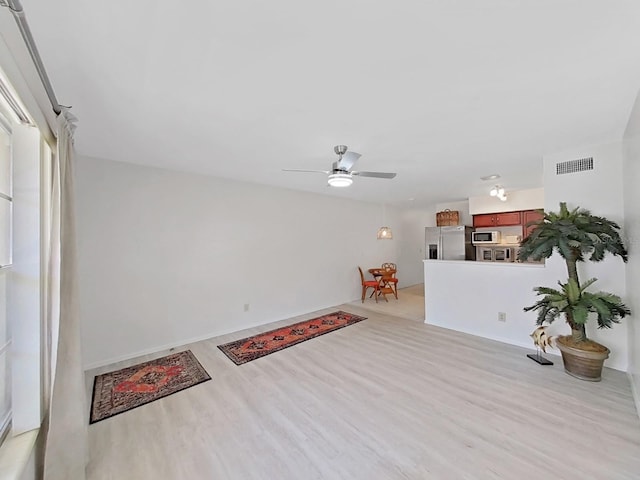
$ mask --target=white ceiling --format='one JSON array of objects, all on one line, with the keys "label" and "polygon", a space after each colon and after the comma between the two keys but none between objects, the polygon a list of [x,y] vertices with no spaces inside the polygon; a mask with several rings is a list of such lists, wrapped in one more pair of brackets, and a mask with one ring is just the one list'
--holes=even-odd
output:
[{"label": "white ceiling", "polygon": [[[354,0],[269,0],[172,1],[94,2],[82,0],[23,1],[28,21],[60,103],[70,105],[80,120],[76,134],[76,150],[84,155],[200,173],[401,206],[459,200],[486,193],[492,184],[479,178],[497,172],[507,190],[541,186],[542,155],[573,147],[621,139],[640,84],[640,0],[397,0],[393,2]],[[398,172],[395,180],[357,178],[349,189],[328,188],[323,174],[282,172],[282,168],[327,169],[336,158],[332,147],[342,143],[363,155],[355,169]]]}]

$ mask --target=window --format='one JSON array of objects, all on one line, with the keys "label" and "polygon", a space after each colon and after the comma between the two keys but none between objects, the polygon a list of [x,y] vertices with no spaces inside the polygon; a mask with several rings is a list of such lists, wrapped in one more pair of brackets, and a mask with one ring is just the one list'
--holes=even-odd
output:
[{"label": "window", "polygon": [[39,427],[41,423],[42,388],[41,383],[42,358],[41,343],[42,319],[42,238],[43,215],[48,216],[42,209],[41,191],[46,180],[41,177],[41,162],[46,151],[42,147],[42,137],[39,130],[29,118],[20,101],[0,70],[0,425],[0,443],[9,435],[13,436]]},{"label": "window", "polygon": [[7,307],[8,276],[12,261],[12,165],[11,142],[11,132],[8,121],[0,113],[0,439],[4,438],[9,430],[11,419],[11,370],[10,359],[11,333],[8,320]]}]

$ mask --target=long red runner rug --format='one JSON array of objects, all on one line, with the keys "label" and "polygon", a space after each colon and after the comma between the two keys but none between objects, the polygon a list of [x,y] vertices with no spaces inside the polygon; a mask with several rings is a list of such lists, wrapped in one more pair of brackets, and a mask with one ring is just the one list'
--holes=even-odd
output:
[{"label": "long red runner rug", "polygon": [[366,319],[367,318],[341,311],[337,311],[329,314],[276,329],[256,335],[218,346],[219,349],[224,352],[237,366],[310,339],[353,324]]},{"label": "long red runner rug", "polygon": [[94,380],[93,395],[90,416],[90,423],[94,423],[124,412],[212,379],[191,352],[187,350],[133,366],[96,376]]}]

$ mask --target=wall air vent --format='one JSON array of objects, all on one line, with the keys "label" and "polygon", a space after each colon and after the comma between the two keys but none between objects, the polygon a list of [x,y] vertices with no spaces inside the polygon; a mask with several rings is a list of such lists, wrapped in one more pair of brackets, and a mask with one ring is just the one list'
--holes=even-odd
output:
[{"label": "wall air vent", "polygon": [[588,170],[593,170],[593,157],[587,157],[589,158],[584,158],[562,162],[556,164],[556,175],[575,173]]}]

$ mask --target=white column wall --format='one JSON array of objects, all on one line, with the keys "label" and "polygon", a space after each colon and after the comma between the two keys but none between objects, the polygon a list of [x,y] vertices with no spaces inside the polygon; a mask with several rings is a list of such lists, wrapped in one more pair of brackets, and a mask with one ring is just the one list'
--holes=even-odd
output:
[{"label": "white column wall", "polygon": [[[559,202],[565,201],[569,208],[580,207],[589,209],[593,214],[606,217],[623,225],[624,217],[623,186],[623,146],[621,141],[609,144],[583,147],[544,156],[544,166],[545,210],[559,211]],[[587,261],[578,265],[581,283],[594,276],[599,279],[591,288],[597,291],[606,291],[620,296],[627,302],[625,274],[625,263],[619,258],[608,254],[603,262],[595,263]],[[621,370],[627,370],[629,357],[628,350],[628,319],[623,319],[621,323],[610,329],[598,330],[595,319],[587,323],[587,335],[592,339],[605,345],[611,349],[611,356],[605,365]],[[594,157],[594,170],[556,176],[556,163],[586,157]],[[546,264],[560,276],[548,275],[545,286],[556,286],[558,280],[566,281],[567,273],[564,261],[556,253]],[[554,322],[554,332],[569,334],[569,327],[559,319]],[[532,303],[536,298],[532,295]]]},{"label": "white column wall", "polygon": [[626,268],[627,296],[628,304],[633,312],[628,324],[629,372],[631,379],[638,411],[640,415],[640,326],[638,322],[640,318],[640,211],[638,207],[640,200],[640,93],[634,105],[625,134],[624,167],[623,173],[624,193],[624,199],[625,235],[627,239],[629,254],[629,261]]},{"label": "white column wall", "polygon": [[80,289],[83,332],[84,365],[88,368],[306,313],[358,299],[361,289],[357,265],[367,268],[388,261],[397,262],[396,249],[403,235],[395,226],[395,211],[387,209],[387,222],[394,231],[394,240],[376,240],[382,206],[326,196],[84,157],[78,159],[76,173]]}]

